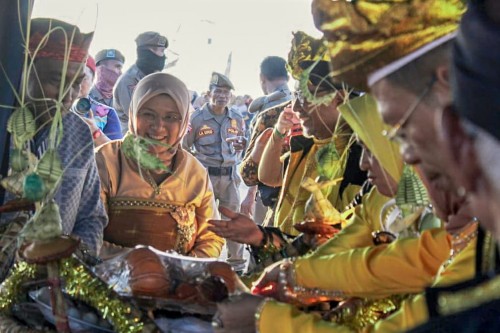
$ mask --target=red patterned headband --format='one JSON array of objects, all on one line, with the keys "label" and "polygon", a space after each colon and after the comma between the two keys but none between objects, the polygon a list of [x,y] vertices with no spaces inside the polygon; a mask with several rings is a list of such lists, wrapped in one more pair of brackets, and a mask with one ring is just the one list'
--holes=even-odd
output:
[{"label": "red patterned headband", "polygon": [[75,44],[68,44],[70,41],[70,36],[66,39],[63,34],[52,35],[44,39],[44,35],[36,31],[30,38],[29,45],[29,54],[35,58],[47,58],[59,60],[64,60],[69,50],[69,56],[68,61],[73,62],[85,62],[88,55],[87,45],[84,46]]}]

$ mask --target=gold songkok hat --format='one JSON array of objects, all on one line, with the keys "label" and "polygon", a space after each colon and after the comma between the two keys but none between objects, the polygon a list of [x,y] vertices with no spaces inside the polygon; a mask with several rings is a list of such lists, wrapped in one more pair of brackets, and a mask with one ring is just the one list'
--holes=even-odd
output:
[{"label": "gold songkok hat", "polygon": [[377,113],[377,106],[373,97],[368,94],[364,95],[350,100],[346,103],[338,107],[343,119],[346,121],[353,131],[377,159],[385,171],[397,182],[400,180],[403,169],[403,162],[399,152],[399,146],[390,140],[381,133],[389,128],[384,123],[378,111]]},{"label": "gold songkok hat", "polygon": [[313,0],[312,11],[316,26],[323,32],[328,44],[329,55],[333,59],[332,66],[332,73],[334,80],[344,82],[358,89],[366,90],[368,81],[372,84],[392,73],[434,48],[444,43],[452,38],[458,27],[459,21],[465,10],[464,2],[459,0],[353,0]]}]

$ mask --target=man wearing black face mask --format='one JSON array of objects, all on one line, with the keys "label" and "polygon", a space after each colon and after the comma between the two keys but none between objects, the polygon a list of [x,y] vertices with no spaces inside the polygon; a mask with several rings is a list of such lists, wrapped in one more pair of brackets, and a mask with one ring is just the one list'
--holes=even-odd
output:
[{"label": "man wearing black face mask", "polygon": [[149,31],[140,34],[135,40],[137,45],[137,61],[117,80],[113,93],[113,106],[117,112],[120,119],[123,134],[127,133],[129,118],[129,107],[132,95],[136,85],[142,78],[149,74],[163,70],[166,64],[166,60],[165,51],[168,46],[168,39],[156,32]]}]

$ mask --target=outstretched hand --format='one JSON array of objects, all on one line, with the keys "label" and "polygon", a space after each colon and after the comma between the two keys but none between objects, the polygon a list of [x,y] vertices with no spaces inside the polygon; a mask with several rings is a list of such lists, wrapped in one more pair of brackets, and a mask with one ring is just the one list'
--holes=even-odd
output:
[{"label": "outstretched hand", "polygon": [[279,278],[280,266],[282,262],[276,262],[269,266],[264,270],[259,278],[253,284],[252,288],[252,292],[258,294],[263,295],[274,298],[280,300],[282,299],[280,292]]},{"label": "outstretched hand", "polygon": [[239,135],[239,136],[227,138],[226,141],[231,144],[233,148],[236,152],[240,152],[244,150],[246,148],[247,140],[245,136],[243,135]]},{"label": "outstretched hand", "polygon": [[233,211],[224,207],[219,207],[219,212],[230,220],[208,220],[209,225],[208,229],[219,236],[235,242],[257,246],[262,242],[263,235],[253,220],[247,216]]}]

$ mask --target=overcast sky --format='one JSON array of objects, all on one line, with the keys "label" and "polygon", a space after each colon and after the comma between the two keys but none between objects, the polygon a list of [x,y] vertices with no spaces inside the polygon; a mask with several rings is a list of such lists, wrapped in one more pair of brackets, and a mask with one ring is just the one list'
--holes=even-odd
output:
[{"label": "overcast sky", "polygon": [[230,77],[236,87],[236,94],[249,94],[256,97],[262,94],[259,84],[259,65],[263,58],[269,55],[275,55],[287,58],[293,31],[302,30],[316,37],[322,35],[313,25],[310,7],[311,0],[145,0],[135,1],[113,0],[36,0],[32,17],[52,17],[64,20],[77,25],[85,32],[96,30],[91,50],[92,55],[104,48],[117,48],[126,56],[125,69],[134,64],[136,57],[134,39],[139,33],[150,30],[161,32],[169,39],[170,45],[167,54],[168,62],[179,58],[177,65],[166,70],[177,76],[187,84],[189,88],[199,92],[207,89],[212,71],[225,72],[228,55],[232,51],[232,64]]}]

